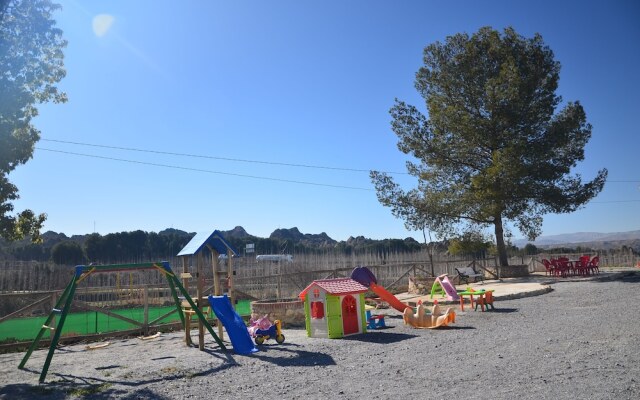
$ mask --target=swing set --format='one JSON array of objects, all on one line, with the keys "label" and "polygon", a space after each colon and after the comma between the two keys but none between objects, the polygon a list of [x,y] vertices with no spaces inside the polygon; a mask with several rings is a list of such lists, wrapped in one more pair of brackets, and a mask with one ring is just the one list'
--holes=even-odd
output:
[{"label": "swing set", "polygon": [[[167,279],[175,305],[181,320],[183,327],[185,327],[185,317],[183,312],[182,303],[178,295],[178,291],[182,296],[183,300],[189,304],[191,310],[196,314],[199,321],[210,333],[222,350],[226,350],[224,343],[216,334],[203,313],[195,303],[171,268],[168,262],[164,261],[159,263],[149,263],[129,264],[76,266],[74,275],[55,305],[22,360],[18,368],[23,369],[31,354],[37,347],[45,332],[49,331],[53,333],[47,356],[39,379],[40,383],[44,382],[55,350],[60,338],[65,321],[71,307],[78,284],[94,273],[131,271],[138,270],[158,270]],[[57,315],[61,316],[56,326],[55,321]]]}]

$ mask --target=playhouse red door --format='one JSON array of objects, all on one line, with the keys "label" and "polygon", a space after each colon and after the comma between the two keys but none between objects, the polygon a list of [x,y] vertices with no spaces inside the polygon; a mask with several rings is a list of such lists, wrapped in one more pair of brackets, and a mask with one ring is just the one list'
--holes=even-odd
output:
[{"label": "playhouse red door", "polygon": [[344,335],[354,334],[359,332],[357,309],[355,297],[348,295],[343,298],[342,305],[342,309],[343,327]]}]

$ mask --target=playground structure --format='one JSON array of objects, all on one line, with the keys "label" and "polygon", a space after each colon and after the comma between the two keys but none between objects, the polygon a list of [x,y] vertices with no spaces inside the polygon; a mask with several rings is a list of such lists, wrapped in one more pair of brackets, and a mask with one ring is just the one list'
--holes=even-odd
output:
[{"label": "playground structure", "polygon": [[401,313],[404,313],[405,309],[410,308],[410,306],[398,300],[393,294],[389,292],[383,287],[377,284],[377,280],[374,274],[366,267],[361,266],[354,268],[351,274],[351,278],[371,290],[392,307]]},{"label": "playground structure", "polygon": [[455,313],[450,307],[443,313],[441,312],[440,307],[436,302],[432,307],[430,313],[427,313],[425,305],[421,303],[417,306],[415,314],[411,308],[406,308],[403,313],[403,319],[404,323],[410,325],[415,328],[422,328],[431,329],[446,326],[450,323],[455,323]]},{"label": "playground structure", "polygon": [[220,322],[219,326],[224,326],[231,341],[234,351],[238,354],[249,354],[259,351],[254,346],[244,321],[234,310],[229,298],[226,294],[222,296],[208,296],[208,301],[217,317]]},{"label": "playground structure", "polygon": [[[194,312],[198,319],[200,324],[208,330],[221,349],[226,350],[224,343],[215,333],[204,315],[192,299],[171,268],[168,262],[157,263],[128,264],[76,266],[74,275],[40,329],[36,337],[29,347],[18,368],[23,369],[26,363],[46,331],[54,332],[39,380],[42,384],[46,376],[65,323],[66,318],[71,308],[76,290],[79,283],[94,273],[117,272],[137,270],[156,270],[162,273],[166,279],[171,290],[171,295],[184,327],[186,324],[182,308],[182,304],[178,296],[178,292],[182,294],[184,299]],[[56,324],[56,315],[60,316]]]},{"label": "playground structure", "polygon": [[[201,314],[208,305],[205,299],[205,293],[211,293],[215,296],[220,296],[226,292],[232,305],[236,304],[233,283],[234,272],[233,267],[233,257],[239,255],[231,244],[227,242],[218,230],[211,232],[202,232],[195,235],[177,255],[182,260],[182,272],[180,276],[187,291],[193,276],[189,269],[195,262],[196,293],[195,304]],[[190,323],[195,311],[193,305],[183,302],[183,309],[182,313],[186,314],[185,341],[188,345],[193,345],[190,333]],[[207,254],[208,256],[213,274],[213,287],[205,288],[203,274]],[[200,350],[204,350],[204,325],[199,319],[198,324],[198,341]],[[224,340],[223,324],[217,324],[219,337]],[[220,268],[220,258],[225,258],[226,270]]]},{"label": "playground structure", "polygon": [[[445,313],[441,313],[438,304],[434,304],[431,314],[427,313],[423,304],[419,303],[415,313],[412,307],[401,302],[396,297],[381,286],[377,285],[376,277],[373,274],[367,267],[356,267],[352,272],[351,277],[358,282],[367,287],[375,293],[392,307],[403,314],[403,320],[405,324],[408,324],[416,328],[436,328],[447,325],[455,322],[455,312],[449,308]],[[457,296],[456,290],[445,275],[437,277],[434,287],[438,284],[441,289],[441,294],[445,292],[447,296]],[[432,296],[435,290],[432,287]]]},{"label": "playground structure", "polygon": [[479,305],[484,313],[486,307],[487,311],[496,309],[493,304],[493,289],[485,289],[475,290],[469,287],[464,290],[456,290],[455,286],[450,281],[447,275],[444,274],[437,277],[432,286],[430,298],[433,299],[434,295],[440,295],[448,301],[459,301],[461,311],[464,311],[464,297],[469,296],[471,306],[473,309],[474,303],[474,295],[478,297],[475,302],[475,309],[476,311]]},{"label": "playground structure", "polygon": [[446,301],[458,301],[460,297],[457,292],[455,287],[450,281],[447,275],[444,274],[437,277],[432,286],[431,291],[430,298],[433,299],[434,295],[441,295],[442,297],[446,297]]},{"label": "playground structure", "polygon": [[366,332],[365,303],[364,294],[367,288],[351,278],[338,278],[334,279],[315,280],[304,289],[298,296],[304,301],[307,334],[309,337],[330,338],[341,338],[345,336]]}]

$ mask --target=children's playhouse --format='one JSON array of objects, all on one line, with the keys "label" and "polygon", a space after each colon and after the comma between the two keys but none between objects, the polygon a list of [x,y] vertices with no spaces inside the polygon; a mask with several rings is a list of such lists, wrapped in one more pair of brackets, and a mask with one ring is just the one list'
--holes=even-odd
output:
[{"label": "children's playhouse", "polygon": [[336,338],[366,332],[365,301],[364,294],[368,289],[361,284],[350,278],[315,280],[300,293],[299,297],[304,301],[307,335],[311,337],[326,338]]}]

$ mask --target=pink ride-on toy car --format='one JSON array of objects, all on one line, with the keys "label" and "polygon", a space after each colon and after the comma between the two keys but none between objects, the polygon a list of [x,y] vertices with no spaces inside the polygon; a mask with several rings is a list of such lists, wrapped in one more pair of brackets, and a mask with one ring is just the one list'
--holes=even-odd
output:
[{"label": "pink ride-on toy car", "polygon": [[275,320],[273,325],[266,315],[251,322],[251,324],[248,328],[249,333],[253,337],[256,344],[261,346],[266,340],[275,339],[278,344],[282,344],[285,341],[285,337],[282,333],[280,320]]}]

